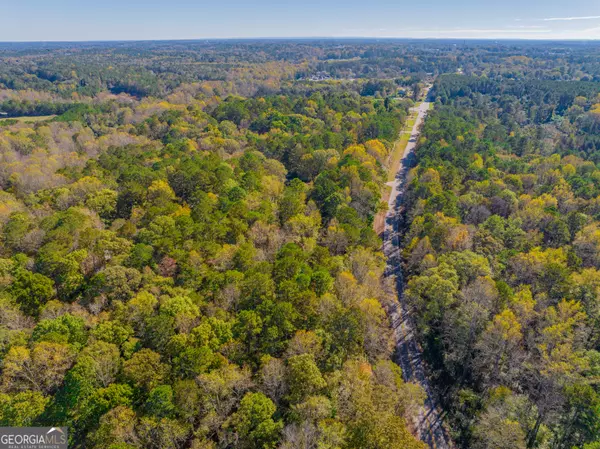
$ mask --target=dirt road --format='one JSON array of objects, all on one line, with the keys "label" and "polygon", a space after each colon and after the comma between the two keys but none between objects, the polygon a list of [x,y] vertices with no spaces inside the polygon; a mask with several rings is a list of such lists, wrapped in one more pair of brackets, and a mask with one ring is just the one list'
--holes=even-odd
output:
[{"label": "dirt road", "polygon": [[404,281],[401,263],[401,238],[405,225],[402,211],[406,177],[420,132],[420,127],[430,106],[429,102],[425,101],[418,106],[418,116],[411,133],[410,139],[405,149],[402,161],[394,181],[388,184],[392,188],[389,200],[389,208],[385,221],[385,227],[383,235],[383,250],[387,259],[386,276],[392,279],[391,284],[395,286],[398,297],[398,303],[391,306],[388,312],[393,326],[395,341],[395,361],[401,366],[405,381],[416,383],[423,388],[427,396],[424,405],[414,423],[419,437],[433,449],[448,449],[454,447],[443,426],[441,410],[436,401],[428,380],[426,369],[423,362],[422,351],[416,339],[414,332],[414,325],[405,302],[404,293]]}]

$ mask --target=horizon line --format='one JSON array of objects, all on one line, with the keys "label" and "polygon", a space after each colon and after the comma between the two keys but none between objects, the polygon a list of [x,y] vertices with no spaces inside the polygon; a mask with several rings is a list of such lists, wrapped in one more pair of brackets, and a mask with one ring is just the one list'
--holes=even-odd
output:
[{"label": "horizon line", "polygon": [[0,40],[0,45],[5,44],[58,44],[81,43],[127,43],[150,42],[188,42],[211,41],[232,41],[236,40],[243,41],[293,40],[362,40],[387,40],[428,41],[522,41],[545,42],[600,42],[600,38],[556,38],[506,37],[499,38],[489,37],[431,37],[371,36],[302,36],[288,37],[275,36],[271,37],[208,37],[190,38],[126,39],[100,39],[78,40],[22,40],[8,41]]}]

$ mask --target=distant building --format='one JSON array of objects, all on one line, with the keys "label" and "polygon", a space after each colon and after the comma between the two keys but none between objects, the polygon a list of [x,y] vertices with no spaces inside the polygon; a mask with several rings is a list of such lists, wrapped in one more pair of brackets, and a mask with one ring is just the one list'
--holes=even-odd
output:
[{"label": "distant building", "polygon": [[310,77],[310,80],[313,81],[319,81],[330,80],[331,78],[331,76],[326,72],[318,72]]}]

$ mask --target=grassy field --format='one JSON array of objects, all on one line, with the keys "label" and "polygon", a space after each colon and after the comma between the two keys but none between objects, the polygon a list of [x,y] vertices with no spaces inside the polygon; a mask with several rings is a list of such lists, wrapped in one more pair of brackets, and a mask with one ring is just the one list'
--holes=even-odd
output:
[{"label": "grassy field", "polygon": [[394,180],[396,176],[405,149],[408,142],[410,138],[410,132],[402,132],[398,140],[395,142],[393,150],[390,156],[390,161],[388,173],[387,177],[387,181],[390,182]]},{"label": "grassy field", "polygon": [[[393,149],[389,156],[388,163],[389,168],[388,170],[386,182],[393,182],[397,173],[405,150],[418,115],[418,107],[421,103],[417,103],[413,112],[409,115],[403,128],[400,133],[399,138],[395,141]],[[381,211],[375,215],[373,226],[379,236],[384,230],[386,211]],[[382,193],[382,201],[387,203],[392,188],[386,184]]]},{"label": "grassy field", "polygon": [[389,182],[394,180],[400,164],[406,146],[410,138],[410,134],[415,124],[418,114],[418,109],[420,102],[415,105],[414,111],[409,115],[397,141],[395,143],[389,158],[389,167],[387,181]]},{"label": "grassy field", "polygon": [[9,120],[14,120],[25,123],[33,123],[52,119],[57,116],[55,115],[48,115],[44,116],[30,116],[10,117],[0,116],[0,121]]}]

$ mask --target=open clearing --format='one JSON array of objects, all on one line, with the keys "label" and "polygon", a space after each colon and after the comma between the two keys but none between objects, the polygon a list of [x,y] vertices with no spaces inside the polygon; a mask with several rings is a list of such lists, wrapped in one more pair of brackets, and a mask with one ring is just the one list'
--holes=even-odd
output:
[{"label": "open clearing", "polygon": [[[410,111],[410,113],[399,135],[399,138],[395,141],[394,146],[388,160],[388,170],[386,183],[391,183],[395,180],[406,149],[414,129],[422,102],[418,102]],[[379,211],[374,219],[374,229],[379,236],[383,233],[385,224],[385,218],[387,211]],[[382,197],[382,201],[388,202],[391,189],[390,185],[386,185]]]},{"label": "open clearing", "polygon": [[52,119],[56,117],[56,115],[46,115],[44,116],[28,116],[10,117],[0,116],[0,121],[9,120],[14,120],[25,123],[32,123],[44,121]]}]

